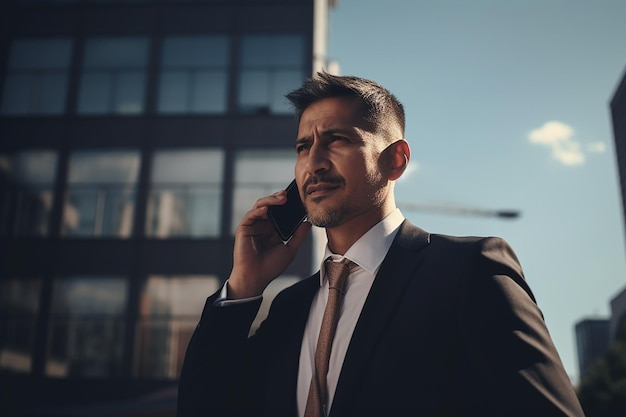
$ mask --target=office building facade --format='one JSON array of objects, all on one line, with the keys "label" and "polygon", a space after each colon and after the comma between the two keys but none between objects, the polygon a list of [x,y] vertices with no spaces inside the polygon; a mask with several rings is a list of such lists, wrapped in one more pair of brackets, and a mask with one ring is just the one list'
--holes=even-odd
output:
[{"label": "office building facade", "polygon": [[[78,399],[94,402],[126,397],[175,384],[187,344],[207,296],[217,290],[227,277],[232,263],[233,232],[239,220],[256,199],[285,187],[293,176],[293,142],[297,125],[284,95],[317,70],[326,68],[327,0],[9,0],[0,7],[0,376],[5,392],[0,402],[15,410],[25,405],[58,406]],[[285,274],[269,290],[270,294],[312,273],[314,241],[309,239]]]},{"label": "office building facade", "polygon": [[610,319],[588,318],[580,321],[575,325],[575,331],[577,347],[579,372],[581,379],[587,374],[591,367],[597,360],[602,359],[608,350],[610,342]]},{"label": "office building facade", "polygon": [[621,194],[622,208],[624,215],[623,219],[626,218],[626,71],[618,83],[616,89],[610,102],[610,106],[612,121],[617,164],[619,179],[619,183]]}]

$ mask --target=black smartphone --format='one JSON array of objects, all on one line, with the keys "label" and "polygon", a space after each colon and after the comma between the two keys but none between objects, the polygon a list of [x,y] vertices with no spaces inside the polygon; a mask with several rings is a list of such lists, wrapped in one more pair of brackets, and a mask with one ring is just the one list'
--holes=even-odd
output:
[{"label": "black smartphone", "polygon": [[295,179],[286,187],[287,195],[287,200],[285,204],[281,205],[268,206],[268,216],[273,224],[279,236],[283,242],[287,242],[293,235],[298,227],[306,218],[306,212],[303,204],[300,198],[299,191]]}]

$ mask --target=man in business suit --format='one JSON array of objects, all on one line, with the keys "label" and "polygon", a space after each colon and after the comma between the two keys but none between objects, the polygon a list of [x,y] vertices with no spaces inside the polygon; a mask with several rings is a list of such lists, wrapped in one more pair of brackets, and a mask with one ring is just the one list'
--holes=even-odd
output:
[{"label": "man in business suit", "polygon": [[[235,237],[233,270],[224,288],[208,298],[202,317],[189,345],[179,384],[179,416],[309,416],[312,403],[321,402],[322,414],[332,416],[584,416],[517,259],[505,241],[495,238],[462,238],[430,234],[406,221],[394,203],[394,187],[410,160],[410,148],[404,137],[405,116],[402,104],[384,88],[371,81],[354,77],[340,77],[321,73],[287,96],[294,105],[299,122],[296,150],[295,176],[308,217],[286,245],[279,239],[267,218],[268,206],[285,204],[285,191],[259,199],[238,225]],[[247,338],[264,289],[287,268],[312,225],[325,228],[328,240],[325,257],[337,263],[348,259],[352,263],[342,303],[321,401],[308,395],[315,375],[315,352],[329,289],[326,268],[282,292],[275,298],[268,317],[254,336]]]}]

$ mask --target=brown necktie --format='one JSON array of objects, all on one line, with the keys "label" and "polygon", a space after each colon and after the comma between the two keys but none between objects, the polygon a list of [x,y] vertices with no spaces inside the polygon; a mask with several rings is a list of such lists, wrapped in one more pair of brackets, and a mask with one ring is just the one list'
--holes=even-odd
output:
[{"label": "brown necktie", "polygon": [[327,375],[329,367],[329,360],[334,336],[339,316],[340,307],[345,285],[351,266],[354,265],[350,260],[345,259],[341,262],[333,262],[329,257],[325,262],[326,273],[329,281],[329,292],[327,304],[324,313],[316,349],[315,358],[315,367],[310,387],[304,417],[325,417],[327,414]]}]

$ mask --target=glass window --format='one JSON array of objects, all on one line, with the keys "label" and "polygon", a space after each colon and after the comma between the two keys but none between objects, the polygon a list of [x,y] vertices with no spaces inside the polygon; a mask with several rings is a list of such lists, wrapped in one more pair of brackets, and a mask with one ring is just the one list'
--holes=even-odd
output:
[{"label": "glass window", "polygon": [[91,237],[95,236],[127,238],[131,235],[132,229],[140,156],[138,151],[78,151],[70,154],[68,173],[67,190],[63,215],[63,234],[67,236],[82,236]]},{"label": "glass window", "polygon": [[239,111],[246,113],[289,113],[291,108],[284,95],[290,91],[300,86],[307,74],[305,67],[305,44],[304,37],[300,35],[249,35],[242,38],[241,61],[238,101]]},{"label": "glass window", "polygon": [[21,279],[11,278],[0,282],[0,369],[7,369],[14,372],[27,373],[31,370],[36,328],[36,317],[38,313],[41,283],[40,279]]},{"label": "glass window", "polygon": [[199,319],[207,297],[218,290],[221,282],[214,276],[151,276],[146,282],[142,291],[140,302],[140,319],[136,333],[137,341],[137,350],[135,356],[135,373],[137,377],[160,378],[176,379],[180,373],[187,345]]},{"label": "glass window", "polygon": [[295,154],[293,150],[278,149],[280,150],[247,150],[238,152],[235,157],[235,188],[233,194],[233,214],[231,228],[233,233],[244,215],[251,209],[257,199],[271,194],[286,187],[294,176]]},{"label": "glass window", "polygon": [[152,165],[151,186],[148,204],[147,223],[147,235],[161,238],[187,236],[196,237],[209,237],[219,236],[220,230],[223,164],[223,154],[222,150],[197,149],[182,149],[178,150],[163,150],[155,152]]},{"label": "glass window", "polygon": [[226,36],[197,36],[193,37],[171,37],[164,40],[159,85],[158,109],[159,113],[224,113],[227,108],[228,74],[229,51],[230,47],[229,40]]},{"label": "glass window", "polygon": [[53,201],[53,189],[57,166],[57,156],[55,152],[42,150],[4,154],[0,153],[0,235],[35,236],[44,236],[48,234],[50,213]]},{"label": "glass window", "polygon": [[79,95],[78,110],[79,114],[113,114],[128,115],[139,114],[144,111],[144,107],[146,84],[146,73],[149,43],[147,38],[94,38],[86,41]]},{"label": "glass window", "polygon": [[46,375],[54,377],[106,377],[122,375],[122,363],[124,328],[124,317],[127,299],[127,282],[121,277],[96,277],[90,276],[58,279],[54,281],[49,334],[49,347],[46,363]]},{"label": "glass window", "polygon": [[14,116],[23,115],[58,115],[63,113],[65,109],[72,44],[71,39],[59,38],[50,39],[16,39],[11,43],[8,61],[8,66],[3,91],[1,114]]}]

